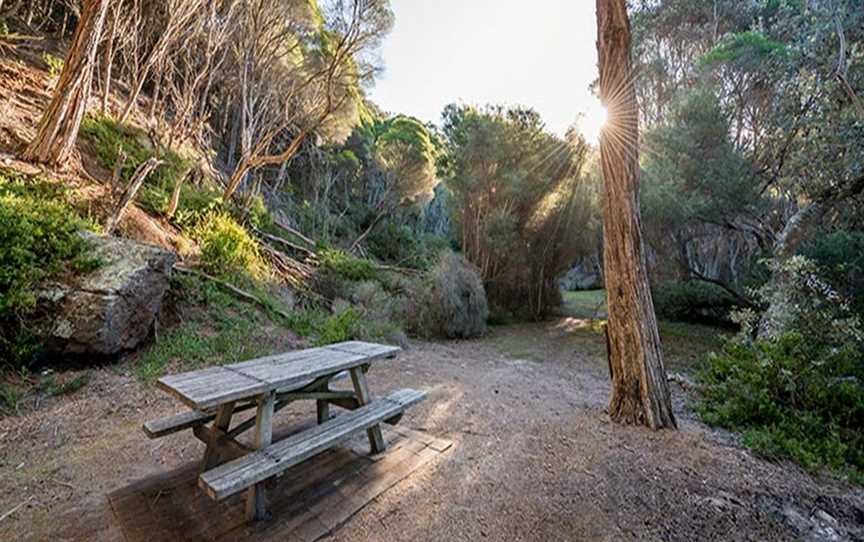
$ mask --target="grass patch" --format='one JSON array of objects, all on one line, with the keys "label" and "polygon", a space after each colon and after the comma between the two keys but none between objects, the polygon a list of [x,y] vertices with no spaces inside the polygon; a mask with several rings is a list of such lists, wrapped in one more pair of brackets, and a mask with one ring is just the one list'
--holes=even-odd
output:
[{"label": "grass patch", "polygon": [[605,290],[584,290],[582,291],[563,291],[562,295],[564,303],[562,307],[564,314],[580,318],[604,318],[607,313]]},{"label": "grass patch", "polygon": [[[197,369],[205,366],[236,362],[265,355],[284,350],[270,335],[280,327],[288,328],[290,324],[269,316],[256,307],[238,300],[214,283],[193,276],[179,275],[172,278],[169,303],[194,309],[194,315],[159,337],[157,341],[144,351],[133,368],[134,374],[143,381],[149,382],[164,374],[169,365],[175,365],[177,372]],[[265,290],[255,292],[258,297],[266,295]],[[272,300],[274,305],[278,304],[277,300]]]},{"label": "grass patch", "polygon": [[50,375],[44,378],[40,384],[40,389],[49,396],[60,396],[75,393],[84,387],[90,382],[91,376],[90,372],[85,372],[76,376],[59,381],[55,375]]},{"label": "grass patch", "polygon": [[0,409],[8,413],[13,413],[17,411],[20,402],[24,395],[24,390],[20,387],[12,383],[0,381]]}]

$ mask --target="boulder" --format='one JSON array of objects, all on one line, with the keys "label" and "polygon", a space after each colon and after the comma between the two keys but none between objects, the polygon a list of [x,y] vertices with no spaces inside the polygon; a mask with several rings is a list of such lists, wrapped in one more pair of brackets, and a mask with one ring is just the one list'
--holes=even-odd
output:
[{"label": "boulder", "polygon": [[100,265],[96,270],[61,284],[46,285],[39,293],[39,307],[44,315],[39,332],[48,353],[58,355],[88,355],[111,356],[134,348],[147,338],[162,304],[163,297],[168,289],[170,273],[176,258],[175,254],[156,247],[117,237],[102,237],[84,233],[92,243],[93,254],[100,260]]},{"label": "boulder", "polygon": [[600,262],[600,258],[599,253],[579,259],[575,264],[559,282],[561,289],[571,291],[603,288],[603,283],[602,268]]}]

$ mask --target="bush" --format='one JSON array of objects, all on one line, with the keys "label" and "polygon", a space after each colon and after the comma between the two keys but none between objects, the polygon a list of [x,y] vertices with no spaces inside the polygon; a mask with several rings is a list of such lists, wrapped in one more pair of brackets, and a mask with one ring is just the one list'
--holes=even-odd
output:
[{"label": "bush", "polygon": [[411,227],[390,222],[375,229],[369,237],[367,242],[370,252],[381,261],[390,262],[400,266],[424,270],[430,268],[437,260],[438,255],[449,247],[449,241],[444,237],[426,234],[417,234]]},{"label": "bush", "polygon": [[0,358],[16,366],[25,365],[36,351],[36,344],[27,330],[26,320],[35,307],[36,299],[35,290],[44,280],[67,273],[91,271],[99,262],[88,256],[88,243],[77,233],[92,226],[70,206],[65,193],[56,185],[45,181],[0,174],[0,325]]},{"label": "bush", "polygon": [[489,310],[483,283],[478,271],[464,258],[448,251],[442,253],[437,264],[428,273],[422,283],[417,286],[410,296],[415,305],[409,314],[410,326],[414,332],[420,335],[450,338],[471,338],[479,336],[486,332],[486,322],[489,315]]},{"label": "bush", "polygon": [[775,339],[755,342],[729,341],[720,353],[710,355],[706,366],[699,374],[703,395],[698,411],[706,422],[744,432],[744,443],[767,457],[790,457],[809,469],[824,465],[837,469],[849,469],[858,476],[864,475],[864,367],[861,363],[864,351],[860,342],[851,342],[838,346],[799,333],[789,332]]},{"label": "bush", "polygon": [[736,301],[730,294],[717,285],[700,281],[667,281],[654,287],[652,293],[656,312],[659,317],[670,320],[693,322],[726,323],[730,322],[730,312],[736,307]]},{"label": "bush", "polygon": [[378,272],[374,263],[369,260],[355,257],[342,250],[326,248],[319,252],[319,256],[321,267],[325,271],[333,273],[343,279],[353,281],[359,281],[374,280],[378,278]]},{"label": "bush", "polygon": [[257,243],[237,221],[227,213],[214,211],[207,214],[193,230],[193,236],[199,242],[201,249],[201,259],[202,267],[209,273],[225,277],[249,277],[255,279],[265,278],[267,274],[267,265],[261,257]]},{"label": "bush", "polygon": [[357,338],[361,322],[361,315],[357,310],[351,307],[348,307],[323,321],[316,330],[318,337],[315,342],[315,346],[322,346],[350,340]]},{"label": "bush", "polygon": [[[782,280],[771,282],[757,292],[761,300],[772,305],[765,317],[747,309],[733,315],[743,328],[738,337],[727,342],[720,354],[712,354],[698,376],[704,389],[699,411],[706,422],[744,431],[744,443],[770,457],[790,457],[810,469],[822,465],[846,471],[859,479],[864,473],[864,363],[864,325],[843,300],[818,273],[817,265],[798,255],[773,270]],[[764,337],[753,340],[762,317],[769,320],[762,328]]]}]

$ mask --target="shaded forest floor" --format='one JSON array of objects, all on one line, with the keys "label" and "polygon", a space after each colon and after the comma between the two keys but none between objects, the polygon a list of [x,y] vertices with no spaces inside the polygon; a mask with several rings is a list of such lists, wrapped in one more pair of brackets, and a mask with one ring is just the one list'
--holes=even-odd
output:
[{"label": "shaded forest floor", "polygon": [[[737,444],[734,436],[705,427],[691,414],[689,391],[673,384],[674,401],[680,432],[656,432],[611,424],[604,412],[609,387],[602,338],[595,324],[569,298],[566,315],[549,322],[496,327],[482,340],[439,343],[417,342],[396,360],[375,367],[369,381],[377,393],[404,386],[427,390],[429,399],[406,415],[403,425],[455,441],[454,447],[443,460],[410,476],[367,506],[329,539],[336,541],[379,540],[695,540],[825,540],[864,539],[864,491],[828,476],[812,475],[789,463],[772,463],[757,458]],[[178,411],[177,402],[134,377],[134,359],[95,371],[88,386],[73,394],[46,399],[38,408],[0,419],[0,516],[24,503],[0,522],[0,540],[64,539],[123,540],[106,502],[106,494],[147,476],[171,470],[199,459],[204,447],[186,433],[150,442],[139,429],[143,421]],[[686,371],[701,353],[717,344],[713,329],[664,324],[664,343],[670,370]],[[287,422],[313,415],[306,404],[280,412],[278,421]]]}]

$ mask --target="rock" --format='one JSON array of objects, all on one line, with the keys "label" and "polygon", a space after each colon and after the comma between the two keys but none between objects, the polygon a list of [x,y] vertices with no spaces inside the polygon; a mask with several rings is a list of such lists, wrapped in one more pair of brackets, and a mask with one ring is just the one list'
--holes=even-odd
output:
[{"label": "rock", "polygon": [[599,253],[594,255],[580,259],[559,282],[562,289],[570,291],[583,290],[602,288],[603,281],[602,270]]},{"label": "rock", "polygon": [[85,354],[111,356],[136,347],[149,335],[155,318],[161,309],[163,297],[169,286],[170,273],[176,258],[175,254],[156,247],[117,237],[102,237],[84,233],[93,244],[93,252],[101,262],[99,269],[63,284],[52,284],[43,288],[39,295],[39,307],[46,316],[38,327],[48,353],[58,355],[80,355]]}]

